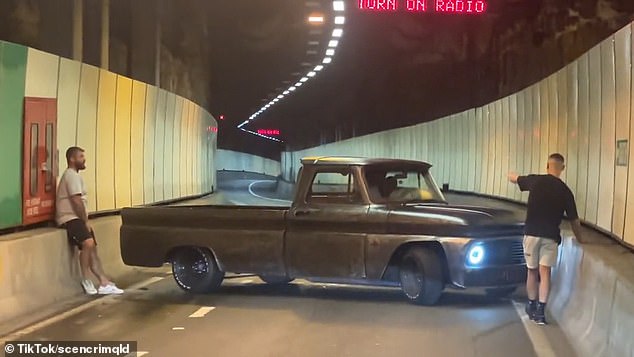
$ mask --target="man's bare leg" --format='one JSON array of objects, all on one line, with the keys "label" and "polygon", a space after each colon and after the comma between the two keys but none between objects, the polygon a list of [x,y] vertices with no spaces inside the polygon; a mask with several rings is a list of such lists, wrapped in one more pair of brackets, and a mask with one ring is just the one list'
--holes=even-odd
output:
[{"label": "man's bare leg", "polygon": [[97,251],[96,245],[91,251],[91,258],[90,269],[94,275],[98,277],[101,286],[109,285],[110,281],[105,274],[103,269],[102,264]]},{"label": "man's bare leg", "polygon": [[81,248],[79,255],[80,264],[82,273],[84,279],[90,279],[92,250],[95,248],[95,243],[93,239],[88,239],[81,243]]},{"label": "man's bare leg", "polygon": [[548,300],[550,290],[551,272],[551,267],[548,266],[540,265],[539,270],[539,275],[540,279],[539,286],[539,299],[535,316],[535,321],[539,324],[546,324],[545,314],[546,304]]},{"label": "man's bare leg", "polygon": [[527,293],[529,300],[533,301],[538,299],[538,287],[539,273],[538,269],[528,269],[527,280],[526,285]]}]

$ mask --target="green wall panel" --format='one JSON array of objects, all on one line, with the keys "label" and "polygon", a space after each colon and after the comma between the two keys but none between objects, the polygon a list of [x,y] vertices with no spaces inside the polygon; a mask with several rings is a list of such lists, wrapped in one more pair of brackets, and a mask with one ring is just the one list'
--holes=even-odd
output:
[{"label": "green wall panel", "polygon": [[0,228],[5,228],[20,225],[22,221],[21,191],[22,175],[22,167],[21,163],[22,153],[22,124],[27,52],[27,48],[22,46],[0,42],[0,146],[2,154],[0,158],[0,171],[2,175],[0,179]]}]

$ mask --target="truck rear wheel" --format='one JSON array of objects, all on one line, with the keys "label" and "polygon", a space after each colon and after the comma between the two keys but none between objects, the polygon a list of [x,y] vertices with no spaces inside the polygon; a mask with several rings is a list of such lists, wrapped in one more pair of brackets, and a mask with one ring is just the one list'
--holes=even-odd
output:
[{"label": "truck rear wheel", "polygon": [[442,260],[435,251],[421,247],[413,247],[403,257],[400,264],[399,274],[402,291],[409,300],[420,305],[434,305],[439,299],[444,288],[442,264]]},{"label": "truck rear wheel", "polygon": [[177,250],[172,257],[172,268],[173,276],[178,286],[185,291],[196,293],[205,293],[214,291],[220,286],[224,277],[224,272],[220,271],[213,256],[208,250],[197,247],[190,247]]}]

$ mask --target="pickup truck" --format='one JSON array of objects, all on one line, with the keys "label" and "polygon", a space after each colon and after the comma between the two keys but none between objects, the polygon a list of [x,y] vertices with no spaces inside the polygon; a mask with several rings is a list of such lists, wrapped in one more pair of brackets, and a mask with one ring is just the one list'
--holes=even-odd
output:
[{"label": "pickup truck", "polygon": [[511,293],[527,279],[522,243],[524,226],[511,211],[491,208],[452,205],[448,203],[430,173],[431,164],[417,161],[336,157],[303,158],[291,207],[207,206],[148,207],[123,209],[120,242],[123,262],[130,266],[158,267],[171,262],[174,280],[181,289],[196,293],[210,292],[218,288],[227,272],[256,274],[267,284],[284,284],[298,278],[315,281],[400,287],[406,298],[417,304],[435,305],[446,286],[460,289],[475,288],[490,295],[503,296]]}]

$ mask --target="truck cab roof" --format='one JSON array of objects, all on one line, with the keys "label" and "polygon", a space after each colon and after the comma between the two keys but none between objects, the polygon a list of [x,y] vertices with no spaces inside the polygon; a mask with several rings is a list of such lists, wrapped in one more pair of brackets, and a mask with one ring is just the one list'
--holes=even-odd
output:
[{"label": "truck cab roof", "polygon": [[321,157],[305,157],[300,160],[303,165],[330,166],[375,166],[396,167],[410,169],[419,169],[428,170],[432,165],[426,162],[420,161],[396,159],[374,158],[353,157],[333,156],[325,156]]}]

